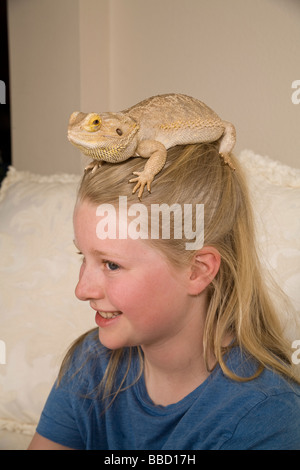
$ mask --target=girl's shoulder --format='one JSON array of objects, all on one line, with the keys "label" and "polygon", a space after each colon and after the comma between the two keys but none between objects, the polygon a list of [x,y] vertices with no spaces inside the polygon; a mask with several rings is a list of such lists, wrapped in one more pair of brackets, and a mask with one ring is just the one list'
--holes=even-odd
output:
[{"label": "girl's shoulder", "polygon": [[[243,351],[237,347],[234,347],[230,352],[228,356],[227,365],[232,372],[242,379],[241,381],[227,381],[230,386],[228,387],[231,391],[236,388],[239,392],[250,395],[252,399],[257,396],[258,399],[264,399],[268,397],[278,397],[283,394],[289,394],[293,395],[300,405],[300,385],[296,382],[282,375],[270,368],[264,368],[263,370],[257,377],[250,379],[257,371],[259,366],[255,358]],[[251,380],[242,380],[248,378]]]}]

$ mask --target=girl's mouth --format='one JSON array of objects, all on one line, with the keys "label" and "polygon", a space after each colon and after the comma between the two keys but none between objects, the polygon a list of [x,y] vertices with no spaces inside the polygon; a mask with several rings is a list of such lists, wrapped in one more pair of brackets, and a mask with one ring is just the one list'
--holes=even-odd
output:
[{"label": "girl's mouth", "polygon": [[101,311],[97,311],[97,312],[102,318],[109,319],[114,318],[120,315],[122,313],[120,312],[109,312]]}]

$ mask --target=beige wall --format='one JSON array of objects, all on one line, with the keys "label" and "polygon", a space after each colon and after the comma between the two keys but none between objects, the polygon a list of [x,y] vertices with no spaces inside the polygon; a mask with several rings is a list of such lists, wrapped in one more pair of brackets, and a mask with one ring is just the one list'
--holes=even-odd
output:
[{"label": "beige wall", "polygon": [[13,164],[17,169],[32,171],[43,174],[62,172],[80,173],[82,167],[79,153],[68,141],[66,135],[68,119],[73,110],[88,109],[93,105],[97,108],[108,108],[109,70],[108,51],[108,0],[9,0],[8,6],[11,89],[12,117],[12,142]]},{"label": "beige wall", "polygon": [[92,111],[120,110],[154,94],[169,92],[183,92],[199,98],[215,109],[221,117],[234,123],[238,132],[236,152],[246,148],[296,167],[300,167],[300,104],[292,104],[292,82],[300,79],[299,63],[300,51],[300,6],[297,0],[172,0],[9,0],[9,38],[10,42],[13,163],[17,168],[43,173],[81,171],[79,152],[67,142],[66,131],[68,118],[73,110]]}]

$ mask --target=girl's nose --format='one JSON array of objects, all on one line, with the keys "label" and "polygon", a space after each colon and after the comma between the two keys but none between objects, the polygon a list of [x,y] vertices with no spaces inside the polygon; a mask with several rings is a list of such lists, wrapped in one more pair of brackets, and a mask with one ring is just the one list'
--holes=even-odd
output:
[{"label": "girl's nose", "polygon": [[99,274],[94,273],[86,268],[86,266],[82,266],[80,272],[79,276],[79,280],[75,289],[75,294],[78,299],[83,301],[95,299],[104,299],[104,291],[102,286],[101,279],[99,279]]}]

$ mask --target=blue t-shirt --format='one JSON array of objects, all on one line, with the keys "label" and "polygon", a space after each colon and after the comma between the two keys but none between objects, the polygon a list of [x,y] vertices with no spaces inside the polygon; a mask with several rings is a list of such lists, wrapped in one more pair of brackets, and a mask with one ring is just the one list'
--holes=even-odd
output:
[{"label": "blue t-shirt", "polygon": [[[300,386],[290,383],[274,372],[265,369],[258,378],[245,382],[237,382],[226,377],[218,365],[204,382],[190,394],[177,403],[166,406],[155,405],[148,396],[143,376],[133,385],[121,392],[107,409],[97,391],[97,387],[104,373],[108,359],[108,351],[100,345],[97,333],[90,333],[73,356],[72,365],[57,388],[54,384],[41,416],[36,432],[55,442],[75,449],[98,450],[209,450],[219,449],[238,450],[254,449],[275,450],[300,450]],[[247,376],[255,371],[255,363],[237,348],[233,348],[229,354],[227,363],[234,372]],[[139,367],[138,356],[134,354],[131,360],[131,368],[123,387],[132,384],[138,373]],[[128,363],[126,352],[117,374],[118,381],[122,379]],[[82,369],[74,375],[79,365],[83,365]]]}]

